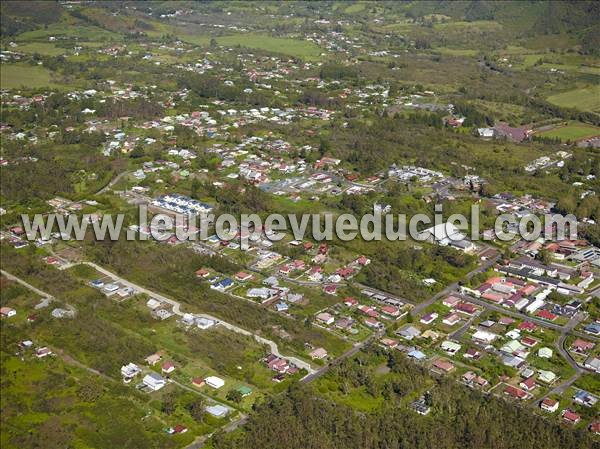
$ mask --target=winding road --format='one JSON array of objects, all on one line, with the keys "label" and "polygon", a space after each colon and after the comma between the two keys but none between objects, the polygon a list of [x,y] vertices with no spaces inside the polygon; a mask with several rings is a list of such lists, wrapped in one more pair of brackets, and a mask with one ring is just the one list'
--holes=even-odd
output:
[{"label": "winding road", "polygon": [[[224,321],[216,317],[206,314],[201,314],[197,313],[193,315],[213,320],[227,329],[240,334],[253,337],[257,342],[269,346],[272,353],[279,357],[285,358],[299,368],[304,369],[310,374],[314,373],[315,369],[307,362],[296,357],[283,355],[280,351],[277,344],[273,341],[257,335],[247,330],[240,327]],[[172,305],[173,313],[182,317],[185,313],[181,311],[181,303],[129,281],[92,262],[83,261],[78,263],[91,266],[104,275],[108,276],[124,285],[158,300]]]}]

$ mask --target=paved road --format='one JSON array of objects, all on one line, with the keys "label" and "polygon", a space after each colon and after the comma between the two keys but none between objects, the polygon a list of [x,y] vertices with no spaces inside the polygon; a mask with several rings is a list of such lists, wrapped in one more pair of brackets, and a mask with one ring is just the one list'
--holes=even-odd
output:
[{"label": "paved road", "polygon": [[124,171],[111,180],[108,184],[97,192],[96,191],[96,195],[99,195],[105,193],[109,190],[124,176],[130,173],[129,171]]},{"label": "paved road", "polygon": [[53,296],[33,286],[20,278],[9,273],[4,270],[0,270],[1,274],[9,279],[18,283],[22,285],[31,290],[43,298],[46,298],[52,300],[55,298]]},{"label": "paved road", "polygon": [[447,337],[451,340],[456,340],[458,341],[468,330],[474,321],[478,318],[480,314],[476,313],[468,319],[464,325],[460,328],[451,334]]},{"label": "paved road", "polygon": [[339,364],[344,360],[351,357],[357,353],[364,347],[368,344],[382,337],[386,333],[382,330],[373,334],[369,337],[361,342],[357,343],[350,349],[323,367],[316,371],[304,377],[300,382],[306,384],[311,382],[317,379],[327,373],[331,367],[335,366]]},{"label": "paved road", "polygon": [[[415,317],[419,315],[427,308],[441,298],[457,291],[459,284],[457,282],[449,285],[441,291],[428,300],[424,302],[417,304],[411,312]],[[466,281],[470,279],[477,274],[486,271],[496,263],[500,256],[499,255],[494,258],[486,260],[483,264],[479,265],[477,268],[468,273],[465,277]]]},{"label": "paved road", "polygon": [[[248,416],[244,414],[240,414],[238,418],[219,429],[226,433],[231,432],[235,430],[239,427],[245,424],[248,420]],[[215,432],[198,437],[197,439],[184,449],[198,449],[202,448],[207,441],[213,436]]]},{"label": "paved road", "polygon": [[567,327],[570,325],[561,325],[535,317],[530,316],[523,313],[517,312],[492,303],[469,296],[458,293],[455,295],[460,297],[464,300],[494,311],[516,318],[529,321],[544,327],[559,331],[561,333],[566,329],[570,334],[591,340],[598,341],[597,337],[590,335],[585,335],[579,332],[573,330],[573,327]]},{"label": "paved road", "polygon": [[564,328],[559,338],[555,343],[555,347],[563,357],[573,368],[576,372],[572,376],[556,386],[532,405],[537,406],[546,398],[552,396],[559,396],[563,394],[585,371],[573,358],[565,347],[566,340],[569,334],[579,323],[582,317],[582,316],[577,313]]},{"label": "paved road", "polygon": [[[195,314],[193,315],[206,318],[217,322],[224,327],[234,332],[253,337],[257,341],[268,346],[273,354],[286,359],[298,367],[304,369],[310,374],[315,371],[309,363],[296,357],[283,355],[279,350],[278,345],[274,342],[230,323],[228,323],[216,317],[206,314]],[[92,262],[80,262],[96,269],[97,271],[118,281],[122,284],[135,290],[146,294],[161,301],[172,305],[173,313],[180,316],[184,314],[181,310],[181,304],[172,299],[143,287],[127,280]]]}]

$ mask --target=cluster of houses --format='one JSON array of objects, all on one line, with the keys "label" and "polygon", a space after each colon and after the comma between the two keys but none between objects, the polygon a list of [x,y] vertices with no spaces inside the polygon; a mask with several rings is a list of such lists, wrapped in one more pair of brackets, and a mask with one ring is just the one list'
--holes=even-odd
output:
[{"label": "cluster of houses", "polygon": [[565,165],[565,160],[571,157],[572,153],[560,150],[553,157],[549,156],[543,156],[536,159],[528,164],[524,167],[525,171],[529,173],[533,173],[539,170],[546,169],[556,166],[557,168],[561,168]]},{"label": "cluster of houses", "polygon": [[102,279],[96,279],[91,281],[90,280],[90,285],[95,288],[99,290],[107,296],[111,297],[115,297],[121,300],[125,299],[137,293],[132,287],[124,285],[117,281]]},{"label": "cluster of houses", "polygon": [[268,368],[276,373],[272,379],[275,382],[282,382],[289,375],[293,375],[299,372],[298,368],[287,360],[274,354],[270,354],[261,360]]},{"label": "cluster of houses", "polygon": [[443,178],[445,176],[440,172],[416,166],[408,166],[406,165],[399,167],[394,164],[388,169],[388,177],[397,179],[404,182],[415,181],[427,183]]},{"label": "cluster of houses", "polygon": [[[445,375],[457,371],[459,365],[464,366],[481,359],[484,354],[492,357],[499,363],[513,370],[515,377],[501,376],[499,384],[492,386],[486,376],[472,369],[460,374],[457,379],[469,387],[490,392],[500,386],[500,392],[510,398],[520,401],[528,400],[552,388],[560,382],[560,375],[548,368],[555,356],[553,348],[545,345],[537,334],[540,325],[526,320],[521,321],[509,316],[501,316],[495,320],[487,318],[474,325],[473,320],[481,309],[459,295],[451,295],[442,300],[442,304],[450,309],[445,316],[438,308],[421,316],[418,324],[406,324],[396,331],[397,339],[385,337],[379,341],[383,347],[402,351],[408,358],[422,362],[432,359],[427,364],[434,373]],[[534,295],[540,287],[524,282],[512,282],[510,278],[497,277],[486,280],[480,296],[499,305],[521,290],[524,295]],[[593,372],[598,372],[600,361],[595,350],[595,342],[576,337],[567,348],[583,367]],[[577,390],[572,400],[578,406],[595,407],[598,397],[583,390]],[[540,407],[547,412],[556,412],[560,406],[558,401],[548,397],[540,401]],[[575,424],[581,421],[581,416],[571,409],[566,408],[560,413],[564,421]],[[318,318],[332,322],[333,316],[326,314]],[[439,343],[432,344],[447,332],[448,336]],[[422,349],[414,345],[417,341],[430,349]],[[458,330],[463,318],[467,318],[467,323]],[[419,404],[415,403],[413,409],[419,413]],[[455,361],[460,356],[463,362]]]},{"label": "cluster of houses", "polygon": [[157,207],[178,213],[185,214],[196,214],[209,213],[213,208],[209,205],[183,195],[175,194],[168,194],[152,201],[152,204]]},{"label": "cluster of houses", "polygon": [[[595,407],[598,401],[598,397],[584,390],[577,390],[572,398],[573,402],[578,405],[591,408]],[[582,419],[581,415],[571,408],[564,408],[560,414],[563,422],[574,425],[577,425]],[[546,397],[540,403],[540,408],[547,413],[554,413],[559,410],[560,403],[559,401],[550,397]],[[600,434],[600,427],[597,420],[590,424],[589,429],[592,432],[596,434]]]},{"label": "cluster of houses", "polygon": [[341,302],[342,310],[336,305],[335,307],[318,312],[315,316],[315,322],[322,327],[329,329],[334,329],[354,334],[358,332],[356,325],[359,321],[367,327],[373,330],[379,330],[385,327],[384,321],[394,321],[399,319],[407,313],[404,303],[388,297],[383,297],[380,301],[373,297],[379,294],[368,291],[370,298],[380,302],[378,305],[372,305],[362,304],[356,299],[352,297],[346,297]]},{"label": "cluster of houses", "polygon": [[38,359],[42,359],[46,357],[51,356],[54,354],[51,349],[46,346],[38,346],[36,347],[32,340],[23,340],[18,343],[19,352],[21,355],[26,354],[31,354]]}]

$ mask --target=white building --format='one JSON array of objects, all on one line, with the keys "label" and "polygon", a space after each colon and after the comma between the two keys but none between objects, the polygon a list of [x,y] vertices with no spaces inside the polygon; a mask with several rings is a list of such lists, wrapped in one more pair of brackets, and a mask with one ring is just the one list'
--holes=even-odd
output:
[{"label": "white building", "polygon": [[125,383],[129,382],[136,376],[141,372],[141,370],[137,365],[133,363],[128,364],[121,367],[121,374]]},{"label": "white building", "polygon": [[202,317],[197,317],[196,320],[196,324],[199,329],[205,330],[215,325],[216,323],[214,320]]},{"label": "white building", "polygon": [[215,389],[218,389],[224,386],[225,382],[222,379],[215,376],[210,376],[204,379],[207,385]]},{"label": "white building", "polygon": [[158,391],[166,385],[166,380],[161,376],[155,372],[151,372],[144,377],[142,383],[153,391]]},{"label": "white building", "polygon": [[461,345],[451,341],[446,340],[448,341],[444,341],[441,345],[441,348],[447,353],[450,355],[454,355],[461,349]]}]

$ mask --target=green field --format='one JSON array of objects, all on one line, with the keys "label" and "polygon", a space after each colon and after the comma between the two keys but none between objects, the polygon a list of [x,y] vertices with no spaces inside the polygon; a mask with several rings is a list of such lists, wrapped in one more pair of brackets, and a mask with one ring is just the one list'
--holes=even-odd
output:
[{"label": "green field", "polygon": [[590,137],[600,135],[600,128],[577,122],[570,122],[568,125],[555,128],[547,131],[543,131],[535,134],[544,137],[559,138],[562,140],[570,140],[572,141]]},{"label": "green field", "polygon": [[[300,39],[284,38],[273,37],[263,34],[250,33],[246,34],[239,34],[220,37],[215,38],[218,44],[224,46],[240,46],[259,49],[272,52],[308,59],[317,59],[322,51],[318,46],[311,42]],[[182,39],[189,42],[200,45],[207,45],[210,41],[210,37],[203,35],[183,35]]]},{"label": "green field", "polygon": [[32,54],[37,53],[41,55],[53,56],[57,56],[65,53],[67,49],[57,47],[53,44],[44,42],[33,42],[19,45],[15,50],[19,51]]},{"label": "green field", "polygon": [[23,86],[27,88],[46,87],[44,86],[53,87],[57,86],[52,81],[52,72],[41,66],[34,66],[19,64],[3,64],[0,68],[0,85],[1,89],[19,88]]},{"label": "green field", "polygon": [[365,9],[366,5],[367,4],[359,2],[347,7],[344,11],[345,13],[350,14],[357,13],[362,11]]},{"label": "green field", "polygon": [[551,96],[547,98],[548,101],[559,106],[574,108],[585,111],[596,111],[600,110],[600,85],[585,87],[572,90]]},{"label": "green field", "polygon": [[121,36],[117,33],[113,33],[93,25],[87,24],[82,27],[80,22],[73,20],[52,24],[47,27],[25,32],[18,35],[18,42],[36,40],[42,40],[46,41],[51,37],[63,37],[69,39],[75,38],[86,41],[108,41],[120,40]]}]

